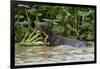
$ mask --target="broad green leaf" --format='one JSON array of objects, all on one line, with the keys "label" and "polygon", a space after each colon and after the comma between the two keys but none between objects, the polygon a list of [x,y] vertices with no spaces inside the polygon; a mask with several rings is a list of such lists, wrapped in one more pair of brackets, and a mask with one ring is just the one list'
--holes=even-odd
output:
[{"label": "broad green leaf", "polygon": [[30,8],[28,5],[20,4],[18,4],[19,7]]}]

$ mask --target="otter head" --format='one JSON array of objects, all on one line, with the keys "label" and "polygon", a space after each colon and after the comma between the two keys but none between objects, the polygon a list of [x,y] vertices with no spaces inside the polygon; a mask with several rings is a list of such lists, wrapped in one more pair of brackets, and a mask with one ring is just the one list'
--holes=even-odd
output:
[{"label": "otter head", "polygon": [[37,27],[38,31],[40,31],[40,33],[44,33],[49,35],[51,32],[50,26],[46,23],[39,23]]}]

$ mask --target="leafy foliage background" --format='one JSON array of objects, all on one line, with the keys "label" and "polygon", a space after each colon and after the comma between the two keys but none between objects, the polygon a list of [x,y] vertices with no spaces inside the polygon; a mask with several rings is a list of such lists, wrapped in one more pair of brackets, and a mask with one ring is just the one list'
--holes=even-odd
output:
[{"label": "leafy foliage background", "polygon": [[50,26],[56,33],[69,38],[73,38],[83,40],[92,41],[94,40],[94,36],[95,30],[94,31],[95,25],[94,16],[95,10],[93,8],[83,7],[77,7],[61,6],[45,5],[44,4],[36,5],[37,4],[29,5],[21,4],[17,4],[15,10],[15,38],[16,42],[34,42],[41,41],[41,38],[36,28],[36,25],[41,22],[45,22],[49,24]]}]

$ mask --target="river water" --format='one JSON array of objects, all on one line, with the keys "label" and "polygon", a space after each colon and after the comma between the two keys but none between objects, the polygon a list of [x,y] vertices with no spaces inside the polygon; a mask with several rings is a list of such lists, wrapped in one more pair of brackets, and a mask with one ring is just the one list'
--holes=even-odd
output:
[{"label": "river water", "polygon": [[79,62],[90,61],[94,61],[94,46],[95,45],[91,46],[84,48],[76,48],[69,46],[63,45],[55,47],[51,47],[37,46],[21,46],[15,45],[15,65],[28,65],[43,64],[58,63],[62,63],[75,62]]}]

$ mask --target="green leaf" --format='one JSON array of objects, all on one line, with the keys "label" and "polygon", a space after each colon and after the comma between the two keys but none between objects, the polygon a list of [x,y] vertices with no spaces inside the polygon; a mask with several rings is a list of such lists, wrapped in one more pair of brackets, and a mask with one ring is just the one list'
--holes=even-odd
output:
[{"label": "green leaf", "polygon": [[54,30],[58,33],[63,33],[64,31],[64,27],[62,26],[57,26]]},{"label": "green leaf", "polygon": [[87,38],[89,40],[93,40],[94,38],[93,33],[89,32],[91,33],[88,33]]},{"label": "green leaf", "polygon": [[27,5],[21,4],[18,4],[18,7],[29,8],[31,8]]},{"label": "green leaf", "polygon": [[30,23],[27,21],[21,21],[23,22],[19,22],[16,24],[24,25],[28,25]]},{"label": "green leaf", "polygon": [[28,9],[28,13],[33,16],[41,16],[42,14],[35,11],[38,11],[34,8],[30,8],[32,9]]}]

